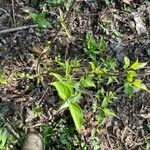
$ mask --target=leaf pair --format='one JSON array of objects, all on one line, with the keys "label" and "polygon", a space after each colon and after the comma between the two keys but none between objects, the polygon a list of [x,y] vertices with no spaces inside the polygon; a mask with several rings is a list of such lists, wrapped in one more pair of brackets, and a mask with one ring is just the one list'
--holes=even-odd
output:
[{"label": "leaf pair", "polygon": [[[138,79],[138,75],[137,76],[136,70],[138,70],[143,68],[148,64],[146,63],[140,63],[138,60],[138,59],[132,64],[130,66],[130,59],[127,57],[125,57],[124,60],[124,69],[126,70],[127,76],[127,81],[125,81],[124,88],[124,90],[127,95],[127,96],[131,97],[133,96],[134,88],[134,87],[140,89],[144,90],[148,92],[150,92],[147,88],[145,84],[144,85],[140,79]],[[137,79],[134,79],[135,76]]]},{"label": "leaf pair", "polygon": [[[77,130],[80,131],[81,128],[83,123],[83,114],[82,110],[78,104],[76,103],[71,102],[71,98],[75,98],[73,99],[79,98],[81,98],[77,96],[79,95],[75,95],[78,97],[74,97],[74,93],[72,85],[66,82],[63,82],[61,76],[55,74],[55,77],[60,81],[57,81],[50,84],[53,85],[56,89],[58,93],[58,94],[63,101],[64,99],[64,103],[61,107],[60,110],[65,108],[69,107],[70,112],[74,122]],[[61,80],[62,82],[60,82]]]},{"label": "leaf pair", "polygon": [[103,36],[101,36],[99,41],[96,41],[94,37],[93,37],[91,33],[88,33],[86,37],[86,45],[85,52],[89,55],[92,60],[96,61],[96,58],[98,54],[100,54],[106,50],[106,43]]},{"label": "leaf pair", "polygon": [[[122,68],[127,69],[128,68],[128,69],[138,70],[144,68],[147,65],[147,62],[146,63],[140,63],[138,60],[138,59],[130,66],[130,59],[128,57],[124,57],[124,67]],[[129,66],[130,66],[130,67]]]}]

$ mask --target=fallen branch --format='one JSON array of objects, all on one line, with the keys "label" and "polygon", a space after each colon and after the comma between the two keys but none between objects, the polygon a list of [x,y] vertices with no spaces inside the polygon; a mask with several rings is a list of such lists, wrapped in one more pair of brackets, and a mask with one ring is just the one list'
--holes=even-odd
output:
[{"label": "fallen branch", "polygon": [[30,28],[34,28],[38,26],[39,25],[34,24],[36,25],[32,25],[24,26],[16,27],[8,29],[2,30],[1,29],[0,34],[4,34],[12,32],[16,32],[22,30],[24,30]]}]

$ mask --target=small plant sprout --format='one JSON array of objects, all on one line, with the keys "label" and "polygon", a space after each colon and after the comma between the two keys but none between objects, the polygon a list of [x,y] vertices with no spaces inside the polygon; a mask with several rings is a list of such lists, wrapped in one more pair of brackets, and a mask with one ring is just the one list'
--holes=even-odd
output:
[{"label": "small plant sprout", "polygon": [[142,69],[148,64],[146,63],[140,63],[138,60],[138,59],[132,64],[131,65],[130,61],[128,57],[125,57],[124,60],[124,67],[123,67],[126,73],[126,78],[124,82],[124,90],[127,95],[127,96],[132,97],[135,90],[135,89],[139,89],[144,90],[150,93],[150,91],[138,76],[137,71],[137,70]]}]

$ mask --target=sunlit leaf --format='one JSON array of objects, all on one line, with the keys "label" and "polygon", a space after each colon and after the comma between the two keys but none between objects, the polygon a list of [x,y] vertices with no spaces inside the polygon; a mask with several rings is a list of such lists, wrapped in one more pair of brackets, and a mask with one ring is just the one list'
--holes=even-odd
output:
[{"label": "sunlit leaf", "polygon": [[42,28],[51,27],[51,26],[50,22],[46,19],[46,15],[45,12],[40,12],[42,13],[30,13],[30,15],[35,23],[37,23],[40,28]]},{"label": "sunlit leaf", "polygon": [[92,72],[96,71],[95,70],[95,64],[93,62],[89,62],[91,66]]},{"label": "sunlit leaf", "polygon": [[105,119],[105,115],[104,111],[101,110],[99,113],[98,119],[98,123],[101,124],[103,124]]},{"label": "sunlit leaf", "polygon": [[142,69],[143,68],[147,65],[147,61],[146,63],[139,63],[138,58],[131,66],[130,68],[134,70]]},{"label": "sunlit leaf", "polygon": [[103,109],[103,110],[105,114],[105,116],[116,116],[113,110],[106,108]]},{"label": "sunlit leaf", "polygon": [[123,68],[125,69],[129,67],[130,65],[130,59],[128,57],[124,57],[124,67]]},{"label": "sunlit leaf", "polygon": [[134,77],[138,76],[137,75],[137,73],[135,71],[131,70],[129,71],[127,71],[127,81],[132,82]]},{"label": "sunlit leaf", "polygon": [[95,87],[95,83],[92,81],[92,77],[88,76],[89,77],[83,78],[82,77],[80,81],[82,86],[87,88],[90,87]]},{"label": "sunlit leaf", "polygon": [[33,111],[35,115],[39,115],[43,114],[43,108],[41,107],[35,107],[33,110]]},{"label": "sunlit leaf", "polygon": [[108,102],[106,97],[105,96],[102,102],[101,107],[104,108],[108,106]]},{"label": "sunlit leaf", "polygon": [[4,129],[3,133],[2,131],[2,138],[1,145],[0,146],[4,147],[7,141],[8,135],[8,134],[7,130]]},{"label": "sunlit leaf", "polygon": [[0,69],[0,85],[8,84],[6,83],[8,82],[4,79],[3,70]]},{"label": "sunlit leaf", "polygon": [[53,85],[56,89],[59,95],[63,100],[67,100],[71,95],[72,94],[72,90],[71,87],[66,86],[64,83],[58,82],[54,82],[49,85]]},{"label": "sunlit leaf", "polygon": [[66,100],[60,107],[58,110],[58,112],[63,111],[61,110],[65,109],[69,107],[69,104]]},{"label": "sunlit leaf", "polygon": [[76,127],[77,131],[81,131],[80,130],[83,124],[83,114],[82,110],[78,104],[74,103],[70,103],[69,105],[69,109],[74,122]]},{"label": "sunlit leaf", "polygon": [[148,91],[148,90],[145,84],[144,85],[140,79],[136,79],[133,83],[134,86],[140,89],[142,89]]},{"label": "sunlit leaf", "polygon": [[79,101],[81,97],[82,92],[81,89],[79,93],[76,93],[69,98],[69,101],[75,103],[75,102],[79,102]]},{"label": "sunlit leaf", "polygon": [[63,82],[63,77],[59,74],[53,73],[48,74],[51,75],[55,77],[58,81]]},{"label": "sunlit leaf", "polygon": [[101,36],[100,39],[99,46],[98,44],[98,49],[99,49],[101,53],[105,51],[106,49],[106,43],[103,36]]},{"label": "sunlit leaf", "polygon": [[132,97],[133,95],[133,87],[131,83],[127,82],[124,84],[124,90],[125,94],[129,97]]}]

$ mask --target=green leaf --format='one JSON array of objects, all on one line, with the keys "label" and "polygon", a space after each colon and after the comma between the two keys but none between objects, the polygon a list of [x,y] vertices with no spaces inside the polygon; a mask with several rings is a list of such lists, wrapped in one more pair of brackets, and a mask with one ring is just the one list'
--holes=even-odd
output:
[{"label": "green leaf", "polygon": [[139,63],[138,58],[135,62],[135,63],[132,64],[130,68],[134,70],[136,70],[144,68],[147,64],[148,63]]},{"label": "green leaf", "polygon": [[92,35],[91,33],[88,33],[86,37],[87,47],[87,49],[91,51],[95,51],[97,49],[97,45],[96,41]]},{"label": "green leaf", "polygon": [[58,110],[58,112],[59,112],[67,108],[68,106],[69,108],[69,104],[68,101],[67,101],[63,102],[63,103]]},{"label": "green leaf", "polygon": [[1,137],[2,135],[2,139],[1,144],[0,146],[4,147],[7,141],[8,135],[7,129],[6,131],[4,128],[4,132],[3,130]]},{"label": "green leaf", "polygon": [[128,57],[124,57],[124,67],[122,68],[127,69],[130,65],[130,59]]},{"label": "green leaf", "polygon": [[150,143],[147,143],[146,146],[146,150],[150,150]]},{"label": "green leaf", "polygon": [[91,66],[92,71],[94,74],[95,68],[96,68],[94,63],[93,62],[89,62]]},{"label": "green leaf", "polygon": [[103,109],[103,110],[105,114],[105,116],[116,116],[113,110],[106,108]]},{"label": "green leaf", "polygon": [[133,82],[133,85],[137,88],[148,91],[148,90],[145,84],[143,84],[141,80],[137,79]]},{"label": "green leaf", "polygon": [[124,84],[124,91],[127,96],[131,98],[133,95],[133,87],[131,83],[127,82]]},{"label": "green leaf", "polygon": [[60,8],[58,8],[59,10],[60,20],[63,21],[64,21],[64,14]]},{"label": "green leaf", "polygon": [[59,74],[53,73],[48,74],[51,75],[55,77],[58,81],[63,82],[63,77]]},{"label": "green leaf", "polygon": [[40,12],[42,13],[30,13],[30,15],[35,23],[37,23],[40,28],[52,27],[51,26],[51,25],[49,21],[44,17],[46,16],[45,12]]},{"label": "green leaf", "polygon": [[72,37],[71,34],[71,33],[66,24],[64,20],[64,15],[61,9],[59,7],[60,20],[60,22],[62,26],[65,31],[65,32],[70,39]]},{"label": "green leaf", "polygon": [[51,41],[48,41],[42,52],[42,54],[44,54],[49,51],[51,50]]},{"label": "green leaf", "polygon": [[137,73],[135,71],[131,70],[129,71],[127,71],[127,81],[132,82],[133,82],[133,78],[137,76]]},{"label": "green leaf", "polygon": [[101,110],[98,117],[98,122],[99,124],[103,124],[105,119],[105,115],[104,111]]},{"label": "green leaf", "polygon": [[69,98],[69,101],[73,103],[78,102],[79,102],[79,99],[80,101],[82,90],[81,92],[81,89],[79,93],[76,93]]},{"label": "green leaf", "polygon": [[67,100],[72,94],[72,88],[67,86],[66,84],[65,86],[65,83],[58,82],[54,82],[49,85],[53,85],[56,89],[61,99],[62,98],[63,100]]},{"label": "green leaf", "polygon": [[35,107],[33,110],[33,111],[35,115],[39,115],[43,114],[43,108],[41,107]]},{"label": "green leaf", "polygon": [[83,114],[82,110],[78,104],[74,103],[70,103],[69,105],[69,109],[72,117],[75,124],[75,126],[77,130],[77,131],[81,131],[80,130],[83,124]]},{"label": "green leaf", "polygon": [[8,84],[6,83],[8,82],[4,79],[3,70],[0,69],[0,85]]},{"label": "green leaf", "polygon": [[87,76],[85,80],[83,76],[83,79],[82,77],[80,81],[82,86],[87,88],[90,87],[95,87],[95,83],[92,81],[92,77],[88,76],[88,78]]},{"label": "green leaf", "polygon": [[109,84],[113,83],[113,79],[110,75],[108,78],[107,84]]},{"label": "green leaf", "polygon": [[101,105],[102,108],[104,108],[108,106],[108,102],[106,97],[105,96]]},{"label": "green leaf", "polygon": [[99,49],[101,53],[105,51],[106,49],[106,43],[103,36],[101,36],[100,39],[99,46],[98,44],[98,49]]}]

